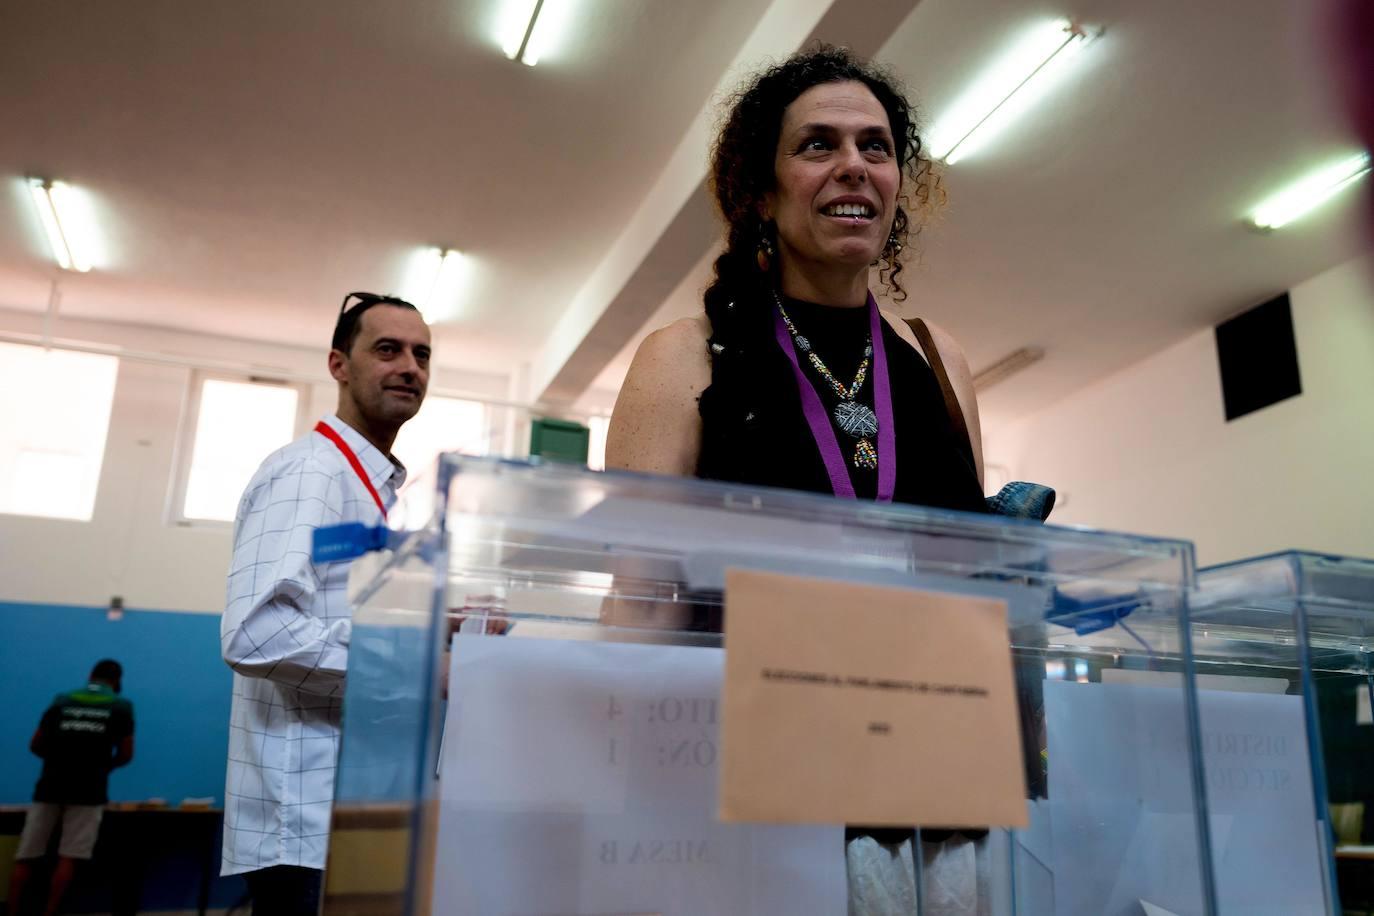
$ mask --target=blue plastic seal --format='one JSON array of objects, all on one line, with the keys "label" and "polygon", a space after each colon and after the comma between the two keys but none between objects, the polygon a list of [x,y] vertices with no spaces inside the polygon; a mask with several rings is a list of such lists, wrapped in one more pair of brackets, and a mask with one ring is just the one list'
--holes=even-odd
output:
[{"label": "blue plastic seal", "polygon": [[372,551],[387,548],[390,530],[385,526],[369,526],[355,522],[319,528],[313,532],[312,545],[312,560],[318,563],[353,559]]},{"label": "blue plastic seal", "polygon": [[1056,588],[1052,595],[1052,605],[1045,615],[1046,619],[1064,626],[1071,626],[1077,635],[1083,636],[1109,628],[1123,620],[1143,604],[1135,595],[1118,595],[1079,599],[1065,594]]}]

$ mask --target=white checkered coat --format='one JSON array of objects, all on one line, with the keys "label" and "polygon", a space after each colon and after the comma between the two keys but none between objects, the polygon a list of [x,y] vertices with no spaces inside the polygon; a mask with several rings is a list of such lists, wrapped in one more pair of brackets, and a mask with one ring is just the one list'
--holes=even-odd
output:
[{"label": "white checkered coat", "polygon": [[[339,742],[342,697],[352,622],[347,597],[348,561],[318,564],[311,561],[312,532],[319,527],[348,522],[383,523],[377,505],[339,449],[323,435],[313,431],[267,457],[250,482],[238,507],[221,633],[222,655],[234,671],[227,772],[222,874],[236,874],[279,865],[324,868]],[[353,449],[385,506],[391,507],[406,471],[332,414],[324,419]]]}]

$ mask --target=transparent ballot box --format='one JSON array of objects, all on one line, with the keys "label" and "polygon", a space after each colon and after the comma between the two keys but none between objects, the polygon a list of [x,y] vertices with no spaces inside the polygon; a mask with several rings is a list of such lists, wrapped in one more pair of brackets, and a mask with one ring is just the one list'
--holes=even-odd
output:
[{"label": "transparent ballot box", "polygon": [[[427,522],[414,531],[384,531],[351,571],[354,611],[325,912],[549,916],[754,914],[875,912],[1191,916],[1213,912],[1184,596],[1193,584],[1193,550],[1186,543],[758,488],[550,465],[444,456]],[[913,839],[911,811],[934,812]]]},{"label": "transparent ballot box", "polygon": [[1374,648],[1374,561],[1289,551],[1200,570],[1198,591],[1191,601],[1202,743],[1219,911],[1224,914],[1322,915],[1374,909],[1374,725],[1371,719],[1371,652]]}]

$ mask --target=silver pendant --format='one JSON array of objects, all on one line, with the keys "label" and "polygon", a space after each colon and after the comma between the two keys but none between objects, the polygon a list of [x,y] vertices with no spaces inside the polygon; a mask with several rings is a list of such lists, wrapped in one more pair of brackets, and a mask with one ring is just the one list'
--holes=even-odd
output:
[{"label": "silver pendant", "polygon": [[866,406],[853,400],[842,400],[836,407],[833,415],[839,428],[855,438],[864,439],[875,435],[879,429],[878,419],[872,410]]}]

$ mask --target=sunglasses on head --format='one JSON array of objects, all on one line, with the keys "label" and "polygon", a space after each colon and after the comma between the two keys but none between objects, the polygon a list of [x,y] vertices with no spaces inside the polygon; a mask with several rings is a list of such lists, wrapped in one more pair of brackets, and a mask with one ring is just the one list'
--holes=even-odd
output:
[{"label": "sunglasses on head", "polygon": [[342,301],[339,314],[341,316],[352,307],[367,306],[382,304],[397,305],[414,309],[414,305],[406,300],[394,296],[355,291],[347,294]]}]

